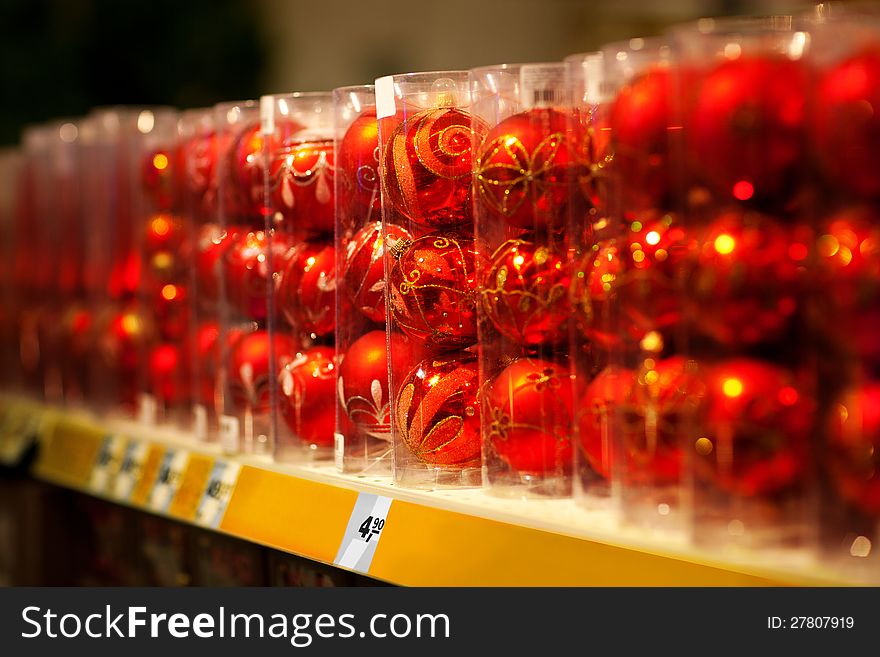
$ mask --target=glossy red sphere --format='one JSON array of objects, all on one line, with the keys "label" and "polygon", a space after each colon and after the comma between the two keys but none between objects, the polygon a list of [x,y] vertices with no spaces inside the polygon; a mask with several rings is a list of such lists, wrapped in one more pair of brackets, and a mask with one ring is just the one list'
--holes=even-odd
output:
[{"label": "glossy red sphere", "polygon": [[224,254],[224,272],[227,297],[237,312],[246,318],[261,322],[267,318],[269,295],[274,292],[275,285],[272,274],[272,268],[278,269],[285,264],[293,243],[284,233],[276,232],[271,238],[263,231],[249,231],[238,234]]},{"label": "glossy red sphere", "polygon": [[272,207],[273,212],[280,212],[289,226],[290,232],[301,231],[311,234],[333,234],[335,214],[334,191],[334,144],[332,139],[299,141],[295,134],[280,140],[270,162],[269,179]]},{"label": "glossy red sphere", "polygon": [[[270,377],[277,376],[282,367],[298,352],[296,340],[282,333],[273,334],[271,340],[268,331],[258,330],[241,336],[231,346],[228,364],[228,377],[231,400],[239,412],[248,410],[256,414],[268,413],[271,409],[270,390]],[[274,355],[274,361],[270,355],[270,348]]]},{"label": "glossy red sphere", "polygon": [[330,448],[334,444],[335,416],[336,406],[335,399],[336,365],[335,350],[331,347],[315,347],[296,354],[281,368],[278,379],[280,414],[293,434],[306,444]]},{"label": "glossy red sphere", "polygon": [[279,310],[295,330],[305,335],[324,336],[332,333],[335,326],[335,309],[336,289],[335,266],[335,250],[332,244],[320,241],[307,243],[298,247],[291,255],[283,269],[276,293],[277,306]]},{"label": "glossy red sphere", "polygon": [[365,221],[374,221],[380,219],[381,203],[379,169],[378,126],[375,109],[367,109],[352,122],[339,144],[336,154],[336,173],[340,197],[337,200],[345,221],[356,224]]}]

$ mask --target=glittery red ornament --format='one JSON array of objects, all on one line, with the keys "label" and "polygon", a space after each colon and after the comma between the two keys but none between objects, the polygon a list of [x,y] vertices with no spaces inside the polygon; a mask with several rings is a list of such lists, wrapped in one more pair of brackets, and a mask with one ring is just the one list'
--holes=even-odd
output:
[{"label": "glittery red ornament", "polygon": [[453,234],[434,234],[415,239],[398,258],[389,274],[391,314],[393,320],[406,334],[431,346],[446,347],[462,347],[475,343],[477,336],[477,280],[476,263],[478,258],[485,258],[478,252],[473,238]]},{"label": "glittery red ornament", "polygon": [[803,62],[780,56],[743,56],[720,63],[698,83],[694,101],[688,112],[685,133],[694,173],[714,185],[719,193],[732,200],[767,199],[785,200],[791,194],[805,160],[805,116],[806,70]]},{"label": "glittery red ornament", "polygon": [[631,215],[621,238],[600,241],[593,247],[593,251],[583,259],[579,267],[587,281],[592,311],[592,322],[586,325],[587,335],[603,348],[631,347],[637,344],[650,332],[664,332],[677,326],[681,320],[683,310],[682,291],[678,278],[685,263],[695,250],[695,242],[673,214],[661,215],[653,211]]},{"label": "glittery red ornament", "polygon": [[872,380],[849,389],[831,408],[827,428],[829,455],[827,467],[836,490],[843,500],[873,518],[880,518],[880,383]]},{"label": "glittery red ornament", "polygon": [[[297,353],[297,344],[292,338],[280,333],[273,334],[271,340],[268,332],[263,329],[242,335],[232,346],[228,363],[228,375],[229,387],[233,403],[239,411],[249,410],[256,414],[268,413],[271,409],[270,396],[270,376],[274,376]],[[270,344],[274,354],[274,363],[270,362]]]},{"label": "glittery red ornament", "polygon": [[281,139],[277,149],[273,152],[269,170],[269,180],[273,210],[281,213],[290,226],[291,231],[302,230],[308,233],[332,233],[334,229],[335,210],[334,197],[334,144],[332,139],[300,141],[294,136]]},{"label": "glittery red ornament", "polygon": [[418,112],[396,126],[384,145],[383,161],[384,165],[383,185],[391,205],[399,212],[416,223],[436,229],[451,228],[471,222],[473,218],[471,193],[472,137],[479,144],[487,132],[487,126],[479,118],[474,118],[474,130],[471,126],[472,117],[464,111],[450,107],[442,107]]},{"label": "glittery red ornament", "polygon": [[219,293],[219,279],[221,272],[219,268],[225,254],[238,239],[241,234],[248,232],[247,227],[233,226],[223,229],[216,224],[211,223],[200,226],[195,244],[195,257],[196,277],[200,301],[216,301]]},{"label": "glittery red ornament", "polygon": [[244,317],[257,321],[264,321],[267,316],[267,303],[270,292],[270,280],[272,276],[270,269],[270,256],[272,266],[277,269],[284,264],[292,247],[292,242],[284,233],[276,232],[271,239],[264,231],[248,231],[238,235],[225,253],[224,270],[227,298]]},{"label": "glittery red ornament", "polygon": [[345,262],[343,268],[343,284],[345,291],[355,308],[372,321],[385,323],[385,291],[384,254],[386,242],[390,247],[402,239],[412,241],[413,237],[408,231],[392,224],[386,224],[384,240],[382,233],[382,225],[379,221],[365,225],[345,244]]},{"label": "glittery red ornament", "polygon": [[720,489],[742,496],[771,495],[781,492],[795,484],[806,474],[809,449],[809,435],[815,410],[813,402],[797,389],[792,376],[781,368],[760,361],[742,358],[727,361],[710,368],[706,377],[705,411],[696,436],[691,435],[691,448],[696,452],[695,471],[698,479],[711,482]]},{"label": "glittery red ornament", "polygon": [[514,227],[535,230],[560,227],[567,220],[570,202],[574,197],[571,193],[571,185],[583,172],[575,160],[582,136],[570,128],[570,115],[552,108],[536,108],[509,117],[490,130],[478,150],[475,177],[479,207],[492,217],[501,218]]},{"label": "glittery red ornament", "polygon": [[160,148],[148,153],[144,157],[141,174],[141,178],[144,188],[150,199],[158,209],[167,209],[173,207],[178,198],[178,187],[180,161],[176,149],[170,148]]},{"label": "glittery red ornament", "polygon": [[488,442],[495,454],[511,468],[521,474],[543,474],[570,470],[572,462],[572,449],[570,437],[572,433],[572,383],[566,366],[539,359],[523,358],[513,362],[498,374],[488,389],[486,412],[490,413],[487,419]]},{"label": "glittery red ornament", "polygon": [[335,306],[336,290],[335,267],[335,250],[332,245],[321,242],[311,242],[298,247],[291,255],[281,274],[281,279],[276,291],[276,297],[278,309],[296,330],[317,337],[331,334],[335,326]]},{"label": "glittery red ornament", "polygon": [[336,406],[334,393],[336,377],[336,360],[334,348],[329,347],[315,347],[295,355],[282,368],[278,376],[280,414],[292,432],[304,443],[329,448],[334,443],[335,413]]},{"label": "glittery red ornament", "polygon": [[345,217],[350,221],[378,219],[381,208],[379,166],[378,126],[375,109],[367,109],[352,122],[339,144],[336,154],[336,173],[340,197],[337,202]]},{"label": "glittery red ornament", "polygon": [[169,343],[161,343],[152,348],[148,357],[148,376],[150,392],[159,400],[165,404],[176,405],[182,404],[188,399],[190,394],[188,373],[189,363],[180,345]]},{"label": "glittery red ornament", "polygon": [[838,349],[872,364],[880,362],[880,295],[880,214],[870,206],[853,206],[837,211],[820,224],[817,234],[815,250],[817,256],[814,298],[820,309],[817,319],[820,330]]},{"label": "glittery red ornament", "polygon": [[749,345],[774,340],[784,333],[798,307],[801,293],[807,245],[796,240],[794,231],[776,220],[754,213],[732,211],[721,214],[701,235],[702,246],[687,284],[689,300],[693,305],[693,329],[725,345]]},{"label": "glittery red ornament", "polygon": [[635,383],[635,375],[631,370],[612,366],[604,369],[590,382],[579,405],[577,423],[582,453],[593,472],[606,479],[610,479],[612,471],[613,438],[619,418],[618,413],[632,391]]},{"label": "glittery red ornament", "polygon": [[571,277],[572,268],[565,255],[558,248],[518,239],[505,241],[491,256],[480,294],[485,315],[500,333],[509,339],[524,345],[557,344],[569,338],[568,321],[576,312],[589,313],[589,301],[584,280]]},{"label": "glittery red ornament", "polygon": [[477,359],[471,354],[458,352],[425,359],[410,372],[402,381],[395,400],[395,430],[417,460],[430,465],[457,467],[479,466],[481,453],[480,410],[477,396],[479,383]]},{"label": "glittery red ornament", "polygon": [[[352,343],[344,354],[338,370],[337,392],[341,408],[355,427],[374,437],[384,440],[391,440],[390,417],[389,368],[386,331],[369,331]],[[395,364],[392,369],[398,371],[422,359],[422,351],[417,344],[396,333],[391,333],[390,337]]]},{"label": "glittery red ornament", "polygon": [[876,156],[880,148],[880,82],[880,49],[874,46],[845,59],[823,74],[815,89],[813,101],[814,109],[812,125],[812,134],[821,165],[834,183],[853,193],[875,198],[880,195],[880,165]]},{"label": "glittery red ornament", "polygon": [[623,206],[628,209],[642,209],[663,205],[670,186],[669,139],[670,113],[670,74],[668,68],[657,66],[648,69],[635,77],[620,89],[610,108],[608,121],[613,159],[610,165],[622,195]]}]

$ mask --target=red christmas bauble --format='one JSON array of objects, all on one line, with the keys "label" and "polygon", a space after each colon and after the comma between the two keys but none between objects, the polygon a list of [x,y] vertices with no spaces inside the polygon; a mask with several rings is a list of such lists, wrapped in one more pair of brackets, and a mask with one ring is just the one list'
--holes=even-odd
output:
[{"label": "red christmas bauble", "polygon": [[750,345],[774,340],[784,333],[798,307],[801,294],[807,246],[795,239],[794,231],[775,220],[755,213],[732,211],[721,214],[701,236],[702,247],[688,278],[689,301],[693,304],[693,329],[725,345]]},{"label": "red christmas bauble", "polygon": [[165,404],[176,405],[184,403],[190,397],[189,363],[180,345],[171,343],[161,343],[152,348],[148,357],[148,373],[150,390],[155,397]]},{"label": "red christmas bauble", "polygon": [[144,263],[142,290],[153,292],[168,284],[172,284],[185,278],[187,264],[183,249],[175,251],[162,250],[149,255]]},{"label": "red christmas bauble", "polygon": [[604,348],[631,347],[638,344],[649,332],[665,332],[677,326],[681,320],[683,310],[682,295],[678,278],[683,266],[692,255],[696,247],[693,239],[681,226],[675,215],[646,212],[630,216],[623,235],[619,238],[600,241],[594,245],[592,252],[581,261],[578,274],[582,272],[586,280],[590,297],[592,320],[586,327],[588,337]]},{"label": "red christmas bauble", "polygon": [[471,354],[458,352],[425,359],[403,379],[395,400],[395,424],[397,432],[412,454],[422,462],[431,465],[457,467],[479,466],[481,453],[480,406],[478,398],[478,367],[476,357]]},{"label": "red christmas bauble", "polygon": [[880,383],[869,381],[847,390],[831,409],[827,426],[829,456],[827,467],[836,490],[842,499],[872,518],[880,518]]},{"label": "red christmas bauble", "polygon": [[300,141],[295,136],[282,139],[273,154],[269,170],[269,179],[273,209],[281,213],[292,229],[313,233],[333,233],[335,218],[334,187],[334,144],[332,139]]},{"label": "red christmas bauble", "polygon": [[217,211],[217,166],[219,153],[227,151],[229,137],[210,131],[191,138],[182,145],[183,171],[182,188],[186,207],[192,211],[195,218],[203,220],[213,220]]},{"label": "red christmas bauble", "polygon": [[408,231],[392,224],[386,224],[384,240],[381,222],[374,222],[364,226],[345,244],[345,259],[342,282],[347,295],[356,309],[373,322],[385,322],[385,291],[384,254],[386,242],[390,247],[402,239],[412,241],[413,237]]},{"label": "red christmas bauble", "polygon": [[625,208],[631,210],[662,206],[670,186],[669,139],[670,113],[670,74],[668,69],[660,66],[650,68],[635,77],[620,89],[610,108],[608,121],[613,159],[610,165]]},{"label": "red christmas bauble", "polygon": [[756,360],[741,358],[727,361],[711,367],[707,373],[705,407],[698,437],[692,435],[693,447],[698,457],[695,464],[697,478],[713,482],[720,489],[742,496],[774,495],[798,483],[807,474],[810,430],[813,422],[814,403],[798,389],[792,376],[782,368]]},{"label": "red christmas bauble", "polygon": [[421,362],[423,350],[414,342],[395,332],[390,333],[394,362],[401,365],[391,365],[388,360],[386,331],[381,330],[367,332],[349,346],[343,357],[338,370],[337,392],[341,408],[354,427],[376,438],[391,441],[390,419],[389,366],[397,372],[412,363]]},{"label": "red christmas bauble", "polygon": [[477,259],[484,257],[478,251],[472,238],[454,234],[433,234],[415,239],[398,258],[389,275],[391,314],[392,319],[406,334],[431,346],[446,347],[463,347],[474,343],[477,338]]},{"label": "red christmas bauble", "polygon": [[147,220],[143,238],[143,244],[144,252],[149,255],[164,251],[180,249],[185,237],[185,227],[183,221],[178,217],[169,213],[161,212],[153,215]]},{"label": "red christmas bauble", "polygon": [[160,209],[168,209],[174,206],[177,201],[180,160],[176,149],[160,148],[146,154],[143,161],[141,179],[145,190],[156,207]]},{"label": "red christmas bauble", "polygon": [[817,319],[821,331],[840,349],[849,354],[872,364],[880,362],[880,302],[880,214],[869,206],[853,206],[836,212],[819,226],[815,247],[817,257],[815,286],[817,291],[813,296],[820,308]]},{"label": "red christmas bauble", "polygon": [[335,402],[336,360],[334,349],[329,347],[314,347],[296,355],[280,369],[278,385],[281,415],[292,432],[304,443],[328,448],[334,444],[335,416],[336,406]]},{"label": "red christmas bauble", "polygon": [[880,106],[880,49],[874,46],[842,61],[821,76],[815,90],[812,132],[817,152],[824,170],[834,183],[854,193],[869,197],[880,197],[880,167],[876,155],[880,147],[880,117],[877,110]]},{"label": "red christmas bauble", "polygon": [[263,231],[247,231],[238,235],[225,253],[224,270],[227,297],[235,307],[244,317],[260,322],[267,318],[268,297],[271,291],[272,267],[278,269],[283,266],[293,245],[289,238],[283,233],[277,231],[271,238]]},{"label": "red christmas bauble", "polygon": [[145,348],[155,340],[156,332],[154,324],[149,316],[140,311],[134,304],[105,313],[96,324],[98,335],[100,353],[105,363],[109,364],[112,369],[120,373],[122,377],[131,378],[125,383],[134,383],[136,379],[135,373]]},{"label": "red christmas bauble", "polygon": [[336,174],[338,182],[337,188],[340,196],[337,201],[344,217],[351,221],[378,220],[381,209],[379,166],[378,124],[375,109],[367,109],[352,122],[339,144],[336,154]]},{"label": "red christmas bauble", "polygon": [[492,216],[501,218],[513,226],[525,229],[537,230],[560,227],[567,220],[571,198],[571,185],[582,174],[577,163],[577,153],[582,136],[570,130],[570,115],[552,108],[536,108],[509,117],[490,130],[478,150],[475,177],[479,207]]},{"label": "red christmas bauble", "polygon": [[291,255],[282,271],[281,279],[276,290],[276,297],[278,309],[296,330],[304,334],[320,337],[331,334],[335,326],[335,306],[336,290],[335,267],[335,250],[332,244],[321,242],[311,242],[298,247]]},{"label": "red christmas bauble", "polygon": [[194,374],[195,378],[197,400],[210,408],[214,405],[216,394],[217,375],[219,371],[221,358],[219,345],[220,327],[217,322],[208,320],[199,324],[195,330],[193,347],[194,355],[193,360],[196,370]]},{"label": "red christmas bauble", "polygon": [[617,429],[618,413],[625,403],[635,384],[635,375],[632,370],[610,366],[604,369],[589,383],[579,406],[577,421],[581,450],[591,470],[605,479],[610,479],[612,471],[613,437]]},{"label": "red christmas bauble", "polygon": [[804,165],[806,70],[803,62],[783,57],[742,56],[719,64],[699,82],[685,130],[692,167],[696,175],[709,181],[727,198],[743,201],[751,199],[788,198],[792,184],[797,182],[799,169]]},{"label": "red christmas bauble", "polygon": [[554,362],[531,358],[523,358],[515,361],[502,370],[490,385],[487,396],[488,426],[488,441],[496,455],[515,471],[524,474],[541,474],[570,470],[572,462],[572,449],[570,437],[572,432],[572,383],[566,367]]},{"label": "red christmas bauble", "polygon": [[558,344],[569,338],[568,321],[577,311],[589,313],[589,304],[583,279],[573,278],[567,256],[556,247],[542,245],[519,239],[505,241],[491,256],[481,291],[482,306],[486,316],[500,333],[509,339],[523,345]]},{"label": "red christmas bauble", "polygon": [[[296,342],[289,336],[278,333],[272,334],[271,341],[268,331],[258,330],[240,336],[231,347],[228,364],[228,379],[232,402],[239,411],[249,410],[254,413],[262,414],[271,411],[270,388],[270,377],[276,375],[285,364],[291,360],[298,350]],[[274,362],[270,361],[270,347],[274,354]]]},{"label": "red christmas bauble", "polygon": [[188,333],[190,316],[190,300],[185,286],[168,283],[161,287],[157,294],[151,295],[148,300],[157,325],[160,337],[164,340],[171,341],[182,341]]},{"label": "red christmas bauble", "polygon": [[396,126],[384,146],[383,160],[384,168],[383,185],[389,201],[396,210],[414,222],[435,229],[445,229],[469,223],[473,220],[471,192],[472,139],[481,142],[487,131],[487,125],[476,117],[472,117],[464,111],[449,107],[443,107],[418,112]]},{"label": "red christmas bauble", "polygon": [[200,226],[195,244],[195,263],[199,300],[217,301],[219,293],[219,279],[221,272],[219,268],[224,256],[233,244],[237,242],[241,234],[249,232],[246,227],[234,226],[224,229],[213,223]]}]

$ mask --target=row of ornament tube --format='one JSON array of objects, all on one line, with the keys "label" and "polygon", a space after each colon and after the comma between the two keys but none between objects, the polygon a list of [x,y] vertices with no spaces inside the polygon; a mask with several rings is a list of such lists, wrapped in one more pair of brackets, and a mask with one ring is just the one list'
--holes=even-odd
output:
[{"label": "row of ornament tube", "polygon": [[822,8],[803,16],[711,20],[676,27],[660,38],[630,40],[557,62],[397,75],[327,93],[292,93],[180,112],[167,108],[104,108],[82,118],[28,128],[20,151],[4,155],[3,243],[2,336],[4,385],[51,401],[178,425],[199,440],[220,441],[226,451],[265,454],[284,461],[333,460],[344,472],[392,475],[396,484],[419,488],[484,486],[495,496],[576,498],[582,505],[618,510],[624,522],[686,533],[698,543],[796,547],[876,566],[880,510],[880,354],[875,337],[880,309],[880,164],[880,12]]}]

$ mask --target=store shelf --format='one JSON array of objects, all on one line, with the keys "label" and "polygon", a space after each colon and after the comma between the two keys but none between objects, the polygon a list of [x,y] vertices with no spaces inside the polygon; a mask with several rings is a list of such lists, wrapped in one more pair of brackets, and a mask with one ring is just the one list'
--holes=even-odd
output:
[{"label": "store shelf", "polygon": [[[355,477],[337,473],[331,465],[288,466],[253,457],[228,457],[213,445],[196,443],[180,433],[119,420],[97,420],[84,414],[62,412],[20,400],[0,399],[0,454],[9,465],[35,440],[39,450],[30,471],[39,479],[375,577],[401,585],[537,585],[678,586],[845,585],[860,583],[849,575],[827,569],[797,553],[711,553],[697,550],[680,538],[618,526],[611,510],[585,510],[569,500],[523,500],[494,498],[484,490],[414,491],[397,488],[385,477]],[[370,516],[369,531],[357,532]]]}]

